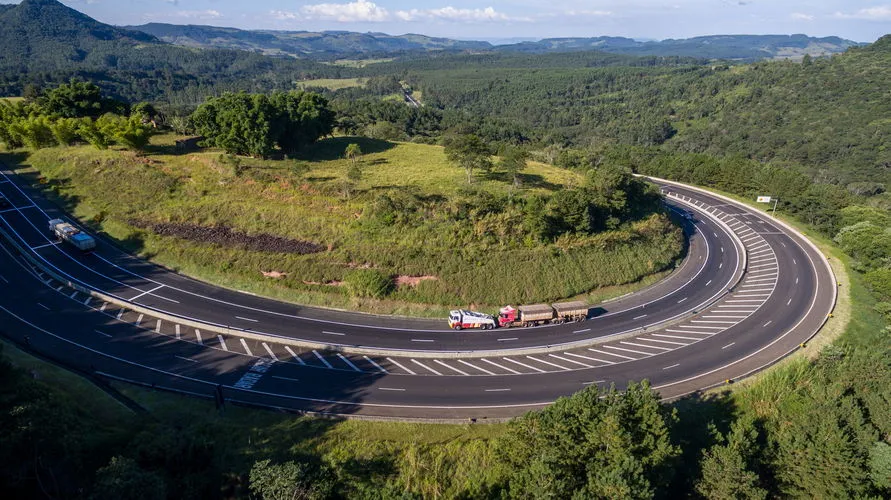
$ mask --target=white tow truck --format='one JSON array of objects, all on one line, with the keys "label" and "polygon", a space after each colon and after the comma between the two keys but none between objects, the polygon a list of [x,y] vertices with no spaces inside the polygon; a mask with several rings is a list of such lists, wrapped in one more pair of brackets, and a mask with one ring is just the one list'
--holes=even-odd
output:
[{"label": "white tow truck", "polygon": [[477,328],[485,330],[493,329],[497,326],[495,319],[492,315],[461,309],[463,310],[452,310],[449,314],[449,327],[456,330],[460,330],[468,328]]},{"label": "white tow truck", "polygon": [[96,242],[94,238],[75,227],[71,224],[61,219],[54,219],[49,221],[49,229],[61,240],[67,242],[82,251],[88,251],[96,248]]}]

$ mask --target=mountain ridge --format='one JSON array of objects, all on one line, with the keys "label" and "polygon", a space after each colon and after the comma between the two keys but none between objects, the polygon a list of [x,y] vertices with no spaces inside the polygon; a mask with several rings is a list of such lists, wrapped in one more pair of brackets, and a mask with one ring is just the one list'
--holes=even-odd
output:
[{"label": "mountain ridge", "polygon": [[409,33],[397,35],[375,32],[250,30],[202,25],[181,25],[162,23],[149,23],[144,25],[126,26],[125,29],[143,31],[169,43],[191,47],[248,50],[271,55],[328,59],[370,56],[396,56],[404,54],[431,51],[478,51],[546,53],[595,50],[626,55],[643,56],[673,56],[711,59],[754,60],[769,58],[799,58],[805,55],[820,56],[843,52],[849,48],[864,44],[834,36],[826,37],[811,37],[803,34],[783,35],[712,35],[681,39],[667,39],[659,41],[639,41],[631,38],[611,36],[546,38],[539,40],[497,45],[484,41],[460,40]]},{"label": "mountain ridge", "polygon": [[244,30],[237,28],[200,25],[180,25],[164,23],[148,23],[140,26],[126,26],[125,29],[142,31],[168,43],[199,48],[221,48],[252,51],[269,55],[282,55],[323,59],[345,58],[378,55],[396,55],[432,51],[459,51],[490,50],[493,46],[488,42],[456,40],[442,37],[434,37],[413,33],[394,35],[376,32],[324,31]]}]

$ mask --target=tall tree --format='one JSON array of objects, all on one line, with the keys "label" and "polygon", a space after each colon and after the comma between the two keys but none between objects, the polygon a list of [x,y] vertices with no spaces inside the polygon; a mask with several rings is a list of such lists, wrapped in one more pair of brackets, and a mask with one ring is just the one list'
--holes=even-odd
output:
[{"label": "tall tree", "polygon": [[719,443],[706,450],[701,463],[702,476],[695,489],[706,498],[718,500],[751,499],[765,499],[768,492],[760,487],[760,479],[756,471],[757,467],[756,461],[760,451],[757,446],[758,431],[751,418],[744,418],[734,422],[726,439],[719,435]]},{"label": "tall tree", "polygon": [[294,152],[330,133],[333,128],[333,114],[327,107],[327,101],[319,95],[305,92],[275,93],[268,97],[262,94],[241,93],[226,93],[221,96],[209,99],[197,109],[191,118],[197,132],[204,136],[207,144],[225,149],[227,153],[263,157],[269,156],[277,145],[286,153]]},{"label": "tall tree", "polygon": [[144,470],[132,459],[117,456],[112,458],[109,464],[96,472],[96,482],[94,486],[93,497],[97,499],[137,500],[162,500],[167,498],[166,485],[163,478],[158,474]]},{"label": "tall tree", "polygon": [[511,147],[506,150],[498,164],[499,168],[511,176],[514,186],[520,186],[520,180],[519,175],[527,166],[529,155],[528,151],[515,147]]},{"label": "tall tree", "polygon": [[345,149],[344,153],[344,157],[350,161],[354,165],[357,163],[359,158],[362,154],[361,148],[358,144],[354,143],[350,143]]},{"label": "tall tree", "polygon": [[472,134],[463,134],[448,137],[445,142],[445,152],[448,159],[459,166],[464,169],[467,175],[467,183],[473,183],[473,170],[489,170],[492,165],[489,149],[479,136]]},{"label": "tall tree", "polygon": [[673,460],[679,455],[679,448],[671,443],[669,431],[676,419],[675,414],[662,405],[648,382],[630,384],[623,393],[613,388],[601,393],[594,387],[586,389],[568,398],[562,398],[549,408],[536,412],[531,412],[509,423],[507,432],[499,442],[498,455],[507,467],[509,496],[513,498],[652,498],[657,486],[667,484],[672,473]]},{"label": "tall tree", "polygon": [[250,472],[250,490],[254,495],[265,500],[312,500],[328,498],[333,488],[333,483],[326,468],[316,468],[307,463],[291,461],[280,464],[272,464],[270,460],[263,460],[255,463]]}]

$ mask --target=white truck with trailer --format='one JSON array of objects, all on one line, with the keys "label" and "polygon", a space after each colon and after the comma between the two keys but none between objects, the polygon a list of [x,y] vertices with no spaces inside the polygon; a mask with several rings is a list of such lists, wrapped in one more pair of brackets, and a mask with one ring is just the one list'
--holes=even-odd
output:
[{"label": "white truck with trailer", "polygon": [[49,228],[59,239],[68,243],[84,252],[92,250],[96,247],[96,242],[94,238],[72,225],[72,224],[61,219],[54,219],[49,221]]}]

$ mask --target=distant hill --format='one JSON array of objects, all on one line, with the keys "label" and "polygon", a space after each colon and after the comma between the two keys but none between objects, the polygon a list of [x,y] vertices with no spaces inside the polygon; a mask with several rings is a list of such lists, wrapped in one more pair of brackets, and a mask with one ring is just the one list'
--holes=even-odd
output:
[{"label": "distant hill", "polygon": [[59,68],[75,63],[87,63],[91,53],[100,46],[122,50],[144,44],[161,44],[159,40],[146,33],[126,30],[101,23],[54,0],[23,0],[19,5],[0,5],[0,67],[38,68],[45,71]]},{"label": "distant hill", "polygon": [[288,58],[272,58],[244,51],[216,49],[198,50],[168,44],[149,34],[108,25],[95,20],[54,0],[24,0],[18,5],[0,5],[0,95],[21,95],[27,85],[42,87],[63,82],[73,77],[92,80],[113,96],[132,101],[176,97],[175,102],[189,104],[200,102],[206,94],[224,90],[257,89],[291,89],[296,81],[313,78],[338,77],[344,69],[311,61]]},{"label": "distant hill", "polygon": [[286,55],[319,59],[387,57],[430,51],[482,52],[487,51],[537,53],[573,52],[594,50],[636,56],[675,56],[711,59],[752,60],[771,58],[799,58],[805,55],[820,56],[843,52],[850,47],[862,44],[837,37],[816,38],[803,35],[720,35],[658,41],[639,41],[625,37],[557,38],[496,45],[483,41],[463,41],[412,34],[396,36],[380,33],[361,33],[338,31],[314,32],[296,31],[248,30],[210,26],[151,23],[126,29],[141,31],[173,44],[192,47],[247,50],[270,55]]},{"label": "distant hill", "polygon": [[620,37],[572,38],[552,38],[538,41],[498,46],[495,50],[511,52],[546,53],[554,52],[598,50],[608,52],[642,56],[675,56],[705,58],[709,59],[754,60],[769,58],[799,58],[805,55],[820,56],[843,52],[850,47],[864,44],[836,37],[818,38],[797,34],[795,35],[723,35],[705,36],[686,39],[670,39],[659,41],[637,41],[633,39]]},{"label": "distant hill", "polygon": [[268,55],[285,55],[318,59],[328,59],[399,55],[411,53],[448,50],[453,51],[486,50],[493,48],[488,42],[463,41],[412,34],[396,36],[380,33],[362,33],[339,31],[311,32],[305,31],[255,31],[232,28],[194,25],[178,25],[158,23],[151,23],[139,26],[128,26],[127,29],[137,30],[177,45],[204,48],[221,48],[253,51]]}]

